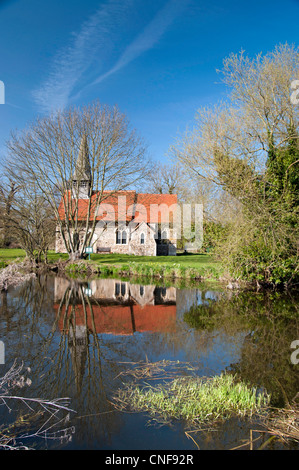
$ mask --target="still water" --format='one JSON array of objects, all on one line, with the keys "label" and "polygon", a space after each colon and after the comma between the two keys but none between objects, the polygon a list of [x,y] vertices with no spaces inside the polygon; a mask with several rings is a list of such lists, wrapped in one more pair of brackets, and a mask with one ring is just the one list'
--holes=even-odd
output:
[{"label": "still water", "polygon": [[[177,364],[178,373],[186,373],[188,369],[180,366],[190,364],[199,376],[213,376],[224,371],[235,373],[252,385],[266,389],[271,395],[274,406],[283,406],[285,397],[291,400],[298,391],[299,366],[291,361],[291,343],[299,338],[298,295],[273,293],[231,292],[220,286],[211,287],[201,284],[191,287],[155,285],[149,282],[127,282],[115,279],[99,279],[83,282],[48,275],[40,277],[0,295],[0,340],[5,344],[5,364],[0,365],[0,377],[16,362],[30,368],[26,373],[31,382],[13,393],[25,397],[49,399],[68,397],[71,411],[67,421],[57,416],[55,424],[49,424],[46,439],[34,436],[23,444],[43,449],[103,449],[107,450],[156,449],[232,449],[249,440],[250,429],[258,429],[249,420],[232,418],[209,429],[190,435],[185,424],[178,421],[163,425],[150,423],[147,414],[118,411],[111,402],[114,393],[131,376],[123,374],[146,362],[168,361],[172,368]],[[4,403],[0,408],[1,423],[17,418],[18,410],[9,411]],[[257,436],[257,448],[269,437],[265,432]],[[278,449],[287,447],[277,441],[272,441],[270,448]]]}]

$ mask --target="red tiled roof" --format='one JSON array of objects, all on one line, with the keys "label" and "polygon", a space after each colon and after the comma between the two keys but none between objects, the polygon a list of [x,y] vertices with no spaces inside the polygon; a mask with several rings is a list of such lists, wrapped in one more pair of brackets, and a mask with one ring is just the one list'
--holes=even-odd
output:
[{"label": "red tiled roof", "polygon": [[[120,215],[120,220],[124,221],[122,214],[126,214],[126,222],[132,221],[134,215],[137,222],[168,222],[169,212],[169,207],[177,205],[177,195],[171,194],[138,194],[134,191],[120,191],[116,192],[110,191],[103,191],[101,203],[97,212],[96,220],[117,221]],[[61,201],[58,210],[60,219],[64,219],[66,216],[64,205],[68,204],[69,208],[66,212],[71,214],[71,210],[75,211],[76,205],[76,201],[71,198],[71,193],[69,190]],[[78,199],[78,220],[84,220],[87,216],[89,204],[89,199]],[[93,220],[96,206],[97,194],[94,193],[91,198],[90,213],[90,220]],[[172,216],[170,212],[170,221]]]},{"label": "red tiled roof", "polygon": [[[137,194],[137,204],[136,213],[138,209],[138,205],[141,205],[144,209],[138,214],[136,214],[136,220],[141,221],[154,223],[169,222],[168,217],[171,220],[172,215],[168,208],[174,209],[177,202],[177,194]],[[145,210],[147,212],[144,214]]]}]

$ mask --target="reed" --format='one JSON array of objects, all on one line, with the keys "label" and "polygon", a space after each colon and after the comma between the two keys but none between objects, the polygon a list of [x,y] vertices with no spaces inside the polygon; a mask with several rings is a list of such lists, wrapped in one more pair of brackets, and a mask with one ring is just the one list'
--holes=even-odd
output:
[{"label": "reed", "polygon": [[294,402],[292,405],[287,408],[281,409],[275,409],[269,417],[268,415],[263,424],[267,430],[267,433],[284,442],[293,441],[299,443],[299,404]]},{"label": "reed", "polygon": [[156,420],[162,423],[168,422],[174,419],[184,420],[190,425],[196,426],[202,423],[226,419],[233,415],[244,416],[252,415],[268,405],[271,397],[265,392],[259,392],[254,388],[249,387],[246,383],[237,381],[235,376],[228,374],[222,374],[211,378],[201,378],[192,376],[176,378],[167,383],[154,386],[148,385],[129,384],[118,391],[114,398],[114,405],[121,409],[128,409],[132,411],[147,412]]}]

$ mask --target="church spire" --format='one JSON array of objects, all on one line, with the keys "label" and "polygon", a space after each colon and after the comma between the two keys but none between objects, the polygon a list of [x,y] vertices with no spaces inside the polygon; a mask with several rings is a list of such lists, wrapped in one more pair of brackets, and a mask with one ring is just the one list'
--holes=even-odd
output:
[{"label": "church spire", "polygon": [[91,180],[91,172],[89,158],[89,151],[88,147],[87,138],[85,134],[84,134],[81,140],[80,148],[73,179],[77,180]]},{"label": "church spire", "polygon": [[73,188],[78,191],[79,199],[84,198],[84,199],[89,197],[90,188],[91,184],[91,171],[89,159],[89,151],[88,147],[87,138],[85,134],[84,134],[81,141],[78,158],[76,164],[75,170],[73,176]]}]

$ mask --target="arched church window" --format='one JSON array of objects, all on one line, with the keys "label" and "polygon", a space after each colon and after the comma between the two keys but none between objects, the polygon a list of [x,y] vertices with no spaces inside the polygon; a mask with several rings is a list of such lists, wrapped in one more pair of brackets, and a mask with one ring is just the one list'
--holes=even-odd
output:
[{"label": "arched church window", "polygon": [[127,233],[124,229],[123,231],[117,230],[116,233],[116,244],[126,244],[127,242]]},{"label": "arched church window", "polygon": [[120,283],[116,282],[118,283],[115,283],[115,297],[124,297],[126,294],[126,284],[122,282]]},{"label": "arched church window", "polygon": [[162,240],[166,240],[168,237],[168,235],[167,230],[163,230],[162,235],[161,233],[161,238]]},{"label": "arched church window", "polygon": [[145,237],[144,233],[141,233],[140,238],[140,244],[144,244],[145,242]]}]

